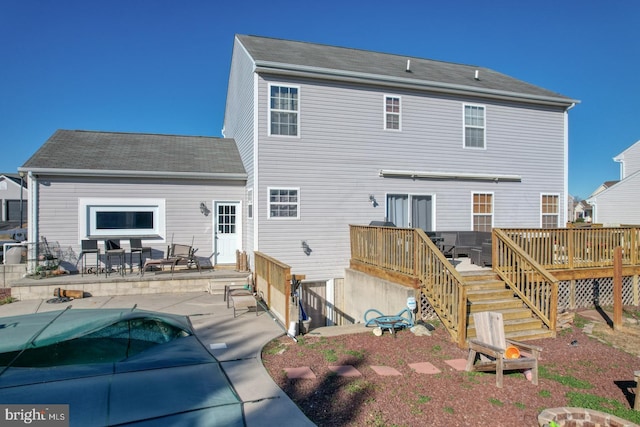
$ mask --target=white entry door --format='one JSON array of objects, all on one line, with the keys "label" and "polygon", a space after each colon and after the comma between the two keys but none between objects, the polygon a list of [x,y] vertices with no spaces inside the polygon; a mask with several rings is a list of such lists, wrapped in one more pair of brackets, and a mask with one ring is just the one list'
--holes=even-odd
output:
[{"label": "white entry door", "polygon": [[216,205],[216,213],[215,242],[216,264],[232,264],[236,262],[236,251],[241,248],[240,227],[241,223],[240,206],[240,202],[218,202]]}]

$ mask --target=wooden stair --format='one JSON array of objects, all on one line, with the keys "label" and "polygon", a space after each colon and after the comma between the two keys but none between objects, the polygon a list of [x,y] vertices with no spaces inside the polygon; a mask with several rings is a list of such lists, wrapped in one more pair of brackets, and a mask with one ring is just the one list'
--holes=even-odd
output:
[{"label": "wooden stair", "polygon": [[505,331],[505,338],[522,341],[551,337],[552,333],[539,319],[535,317],[532,311],[527,307],[521,301],[494,272],[488,271],[486,272],[473,272],[463,273],[464,285],[467,292],[468,307],[467,328],[467,337],[472,338],[476,336],[476,332],[472,313],[486,311],[502,312]]}]

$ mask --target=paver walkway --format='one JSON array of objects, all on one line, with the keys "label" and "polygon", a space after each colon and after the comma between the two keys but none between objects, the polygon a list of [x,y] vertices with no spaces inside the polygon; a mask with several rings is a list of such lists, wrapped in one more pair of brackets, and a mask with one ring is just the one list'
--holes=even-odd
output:
[{"label": "paver walkway", "polygon": [[[292,379],[315,379],[316,375],[310,367],[296,367],[294,368],[284,368],[287,378]],[[338,376],[351,377],[357,377],[362,376],[361,372],[351,365],[328,366],[328,368]],[[407,365],[416,372],[422,374],[436,374],[442,371],[429,362],[420,362]],[[375,373],[381,376],[393,376],[402,375],[397,369],[387,366],[369,366]],[[443,361],[449,366],[456,371],[464,371],[466,366],[466,359],[452,359]]]}]

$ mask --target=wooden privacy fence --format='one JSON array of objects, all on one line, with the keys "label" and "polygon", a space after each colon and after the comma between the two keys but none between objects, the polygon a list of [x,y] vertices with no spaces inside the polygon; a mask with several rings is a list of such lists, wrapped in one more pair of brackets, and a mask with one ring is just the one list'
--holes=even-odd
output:
[{"label": "wooden privacy fence", "polygon": [[[254,252],[255,274],[255,284],[256,292],[262,295],[271,312],[278,317],[287,326],[293,321],[298,322],[298,307],[292,304],[292,299],[291,279],[292,281],[291,267],[263,253],[257,251]],[[302,275],[296,275],[295,277],[301,280],[306,277]]]}]

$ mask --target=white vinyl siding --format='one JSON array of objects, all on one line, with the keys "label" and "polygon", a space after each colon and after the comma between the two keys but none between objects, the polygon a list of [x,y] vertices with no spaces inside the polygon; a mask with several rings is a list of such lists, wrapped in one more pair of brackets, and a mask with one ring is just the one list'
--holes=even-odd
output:
[{"label": "white vinyl siding", "polygon": [[559,216],[560,212],[559,195],[551,194],[541,194],[541,228],[557,228],[559,225]]},{"label": "white vinyl siding", "polygon": [[384,98],[384,130],[394,130],[401,131],[401,99],[399,96],[385,95]]},{"label": "white vinyl siding", "polygon": [[299,88],[294,86],[274,85],[269,85],[269,107],[270,135],[289,136],[299,136]]},{"label": "white vinyl siding", "polygon": [[485,107],[480,105],[472,105],[466,104],[463,106],[464,122],[464,148],[476,148],[481,149],[485,148],[485,138],[486,134],[485,123]]},{"label": "white vinyl siding", "polygon": [[[255,191],[254,219],[259,222],[259,250],[285,262],[309,280],[342,277],[349,264],[349,225],[383,221],[387,213],[387,194],[433,195],[433,230],[472,230],[471,193],[493,193],[493,226],[509,228],[521,227],[538,228],[540,223],[539,200],[542,192],[564,193],[564,112],[561,108],[543,107],[528,108],[498,101],[483,102],[491,113],[491,123],[487,130],[490,147],[483,150],[464,149],[462,142],[462,103],[481,104],[477,101],[437,95],[363,86],[344,83],[337,84],[292,78],[286,84],[299,86],[304,98],[304,107],[300,122],[305,132],[295,144],[269,137],[268,106],[268,83],[282,84],[283,79],[260,75],[258,81],[259,131],[257,152],[260,168],[260,179]],[[381,169],[442,172],[466,172],[522,176],[522,182],[487,183],[467,180],[383,178],[379,174]],[[303,210],[298,221],[272,219],[261,210],[268,208],[268,188],[296,187],[304,191]],[[383,130],[383,99],[388,94],[402,96],[402,132]],[[301,246],[304,240],[311,251],[308,256]],[[369,195],[374,196],[379,205],[374,208]]]}]

